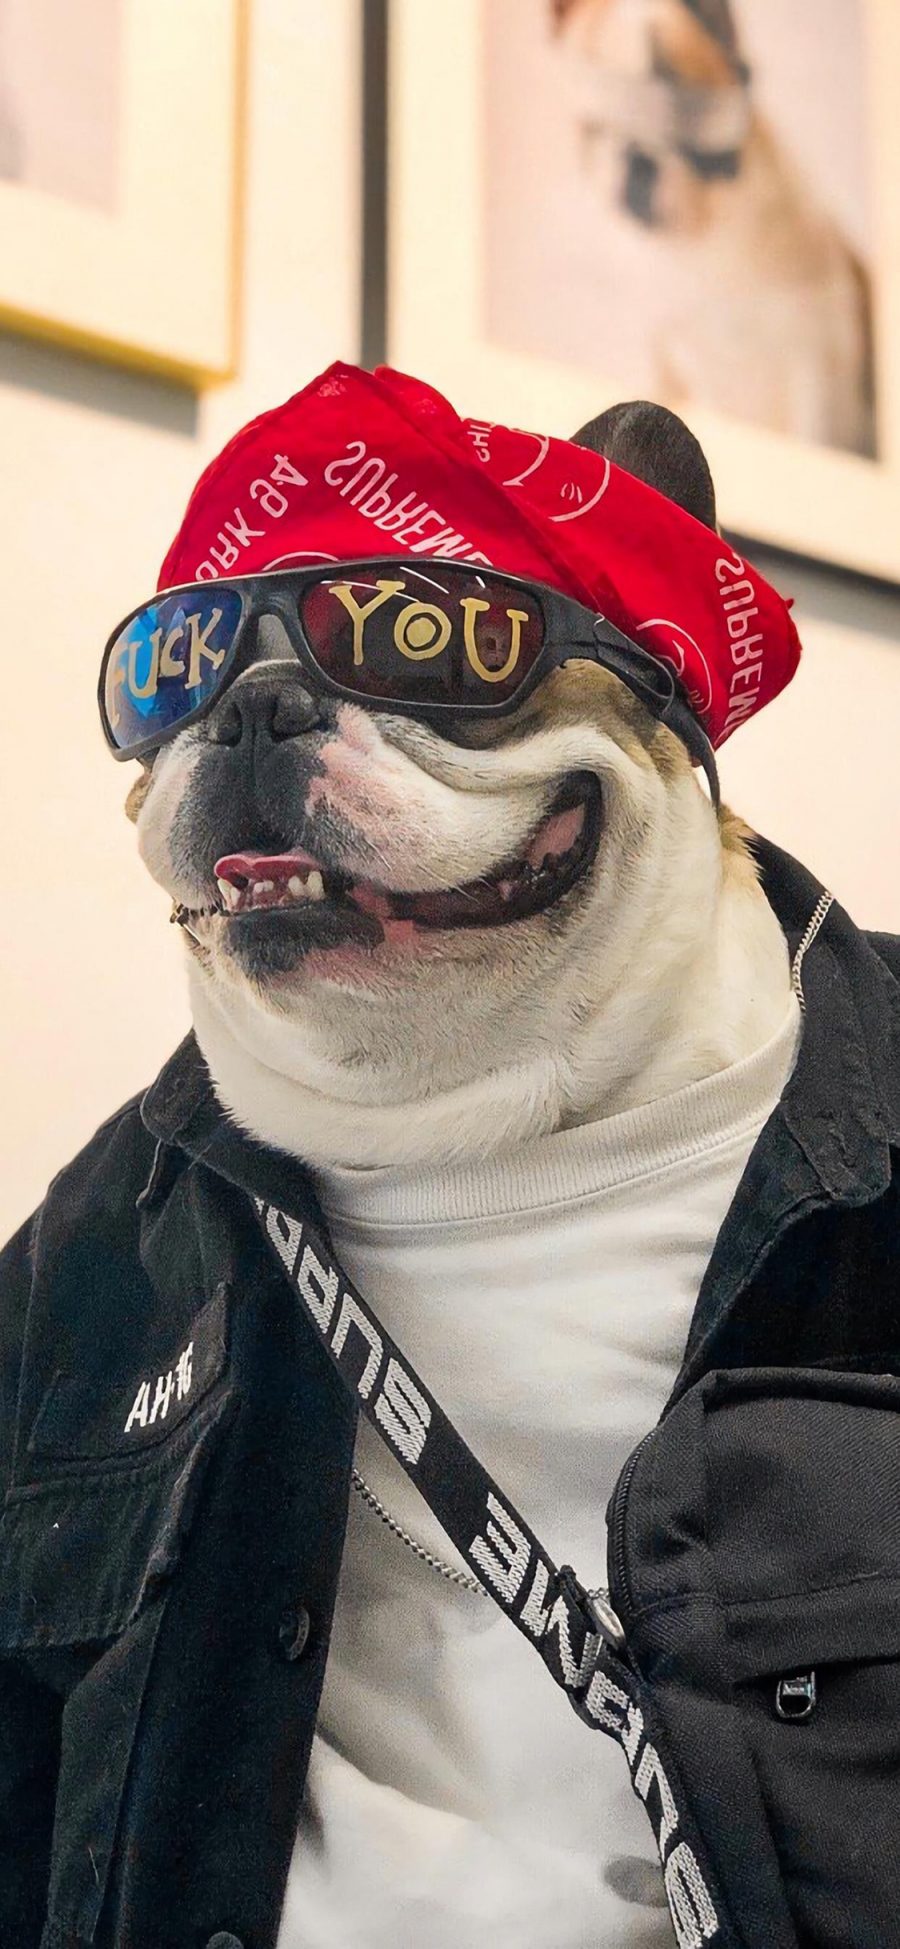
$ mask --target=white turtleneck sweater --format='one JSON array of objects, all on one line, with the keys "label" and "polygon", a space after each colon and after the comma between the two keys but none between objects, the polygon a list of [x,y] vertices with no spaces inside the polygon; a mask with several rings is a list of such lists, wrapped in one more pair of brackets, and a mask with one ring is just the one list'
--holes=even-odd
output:
[{"label": "white turtleneck sweater", "polygon": [[[587,1588],[607,1585],[605,1508],[627,1456],[659,1417],[679,1369],[699,1285],[749,1156],[793,1069],[803,1025],[793,993],[779,1032],[753,1056],[653,1103],[533,1142],[474,1168],[322,1171],[317,1178],[338,1258],[488,1469],[558,1563],[571,1562]],[[458,1588],[425,1564],[353,1494],[332,1641],[304,1808],[286,1894],[277,1949],[531,1949],[670,1949],[674,1940],[648,1817],[633,1795],[619,1746],[579,1721],[529,1645],[488,1598]],[[415,1489],[368,1424],[360,1422],[355,1465],[398,1522],[442,1562],[466,1568]]]}]

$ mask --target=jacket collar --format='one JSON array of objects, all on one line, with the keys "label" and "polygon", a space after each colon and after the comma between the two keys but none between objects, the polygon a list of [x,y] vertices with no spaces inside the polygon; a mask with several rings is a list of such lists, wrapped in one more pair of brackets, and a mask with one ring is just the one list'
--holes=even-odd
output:
[{"label": "jacket collar", "polygon": [[890,1146],[900,1144],[900,983],[841,905],[803,865],[765,839],[755,835],[751,847],[760,865],[763,888],[786,936],[791,957],[794,985],[804,1004],[804,1029],[797,1062],[777,1108],[828,1200],[857,1206],[882,1194],[892,1179]]},{"label": "jacket collar", "polygon": [[[805,1009],[804,1030],[794,1071],[752,1157],[742,1189],[752,1190],[755,1207],[741,1213],[748,1251],[763,1226],[769,1232],[801,1204],[863,1204],[882,1194],[891,1180],[890,1144],[900,1144],[900,985],[840,905],[802,864],[757,834],[751,846],[760,867],[763,889],[786,936],[794,972],[794,985]],[[243,1135],[217,1102],[206,1064],[191,1032],[168,1061],[141,1101],[142,1121],[161,1146],[173,1145],[241,1188],[301,1213],[317,1203],[308,1167]],[[790,1134],[791,1145],[776,1157],[762,1141],[774,1123]]]}]

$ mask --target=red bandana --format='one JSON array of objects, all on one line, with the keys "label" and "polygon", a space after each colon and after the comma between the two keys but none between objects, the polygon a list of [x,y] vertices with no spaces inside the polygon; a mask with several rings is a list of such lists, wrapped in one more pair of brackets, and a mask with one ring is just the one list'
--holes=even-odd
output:
[{"label": "red bandana", "polygon": [[486,564],[551,585],[599,612],[676,671],[714,747],[783,689],[796,672],[801,646],[785,600],[721,538],[664,496],[607,460],[567,441],[460,417],[436,390],[387,367],[374,374],[337,362],[299,394],[244,427],[202,474],[162,568],[158,587],[274,568],[385,555],[444,557]]}]

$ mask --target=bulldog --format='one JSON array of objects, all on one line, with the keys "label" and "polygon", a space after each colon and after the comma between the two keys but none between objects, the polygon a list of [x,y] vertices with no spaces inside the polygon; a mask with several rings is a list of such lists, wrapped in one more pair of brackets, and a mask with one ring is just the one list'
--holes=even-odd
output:
[{"label": "bulldog", "polygon": [[[209,714],[146,759],[126,802],[144,866],[170,895],[185,931],[193,1022],[223,1102],[246,1131],[317,1163],[364,1167],[471,1159],[650,1101],[741,1059],[767,1039],[790,991],[784,941],[747,850],[748,827],[724,805],[715,817],[683,742],[652,717],[612,672],[576,659],[551,673],[514,714],[486,723],[370,712],[360,704],[313,696],[276,619],[263,617],[241,673]],[[625,405],[599,416],[577,440],[677,500],[697,520],[715,526],[714,494],[704,458],[685,425],[664,409]]]},{"label": "bulldog", "polygon": [[[310,1168],[340,1258],[498,1478],[600,1598],[602,1509],[630,1447],[661,1411],[680,1362],[700,1275],[753,1143],[794,1061],[801,1018],[786,938],[761,885],[749,827],[720,800],[712,747],[790,680],[800,651],[786,605],[719,536],[710,471],[692,434],[668,410],[639,402],[608,409],[567,443],[456,417],[445,400],[401,375],[336,367],[285,408],[247,428],[202,479],[161,574],[161,593],[110,640],[101,691],[108,740],[142,769],[126,800],[144,866],[169,895],[185,941],[194,1032],[223,1112],[249,1136]],[[279,1949],[341,1943],[473,1945],[488,1924],[499,1944],[672,1943],[660,1873],[611,1742],[590,1740],[490,1605],[481,1582],[368,1424],[359,1433],[342,1581],[303,1814],[284,1904]]]}]

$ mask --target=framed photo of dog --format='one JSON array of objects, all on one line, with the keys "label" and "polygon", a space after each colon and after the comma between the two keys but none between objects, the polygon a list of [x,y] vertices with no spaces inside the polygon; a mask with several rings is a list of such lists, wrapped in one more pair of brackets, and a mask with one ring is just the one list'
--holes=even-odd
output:
[{"label": "framed photo of dog", "polygon": [[900,8],[890,0],[658,0],[393,0],[391,15],[389,357],[399,367],[428,373],[462,411],[567,435],[615,399],[646,396],[674,407],[698,434],[719,486],[719,520],[736,533],[890,579],[900,579],[900,117]]},{"label": "framed photo of dog", "polygon": [[0,0],[0,324],[119,362],[152,369],[197,384],[228,377],[235,366],[237,181],[243,0],[59,0]]}]

